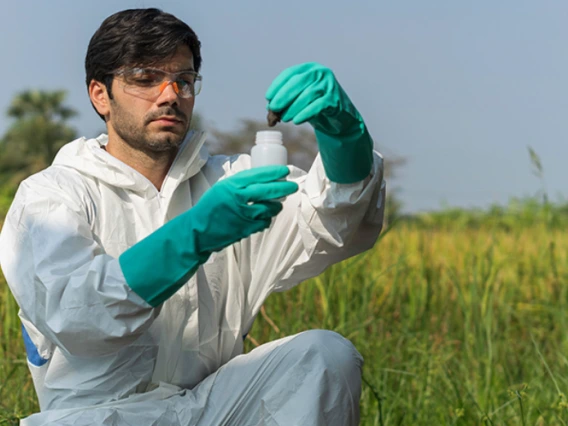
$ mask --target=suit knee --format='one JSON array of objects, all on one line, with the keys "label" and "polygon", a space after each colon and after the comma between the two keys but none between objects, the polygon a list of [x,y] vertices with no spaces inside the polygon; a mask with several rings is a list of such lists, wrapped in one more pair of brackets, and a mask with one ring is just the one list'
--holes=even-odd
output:
[{"label": "suit knee", "polygon": [[361,383],[361,370],[363,363],[363,359],[351,342],[336,332],[325,330],[312,330],[297,334],[291,343],[300,351],[306,354],[315,355],[310,357],[314,363],[317,363],[326,370],[343,377],[343,384],[350,387],[353,393],[360,393]]}]

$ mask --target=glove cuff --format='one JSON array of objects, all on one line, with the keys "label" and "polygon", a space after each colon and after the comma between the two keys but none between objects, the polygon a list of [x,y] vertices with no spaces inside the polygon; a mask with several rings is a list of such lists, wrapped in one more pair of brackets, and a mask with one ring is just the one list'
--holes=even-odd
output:
[{"label": "glove cuff", "polygon": [[366,178],[372,170],[373,160],[373,142],[364,124],[362,124],[360,129],[350,134],[345,134],[334,136],[315,130],[316,137],[325,172],[330,181],[342,184],[349,184],[358,182]]},{"label": "glove cuff", "polygon": [[189,220],[188,211],[169,222],[124,252],[118,259],[124,276],[129,287],[153,307],[157,307],[179,290],[197,270],[200,265],[206,262],[211,253],[200,253],[197,247],[197,242],[191,227],[187,222]]}]

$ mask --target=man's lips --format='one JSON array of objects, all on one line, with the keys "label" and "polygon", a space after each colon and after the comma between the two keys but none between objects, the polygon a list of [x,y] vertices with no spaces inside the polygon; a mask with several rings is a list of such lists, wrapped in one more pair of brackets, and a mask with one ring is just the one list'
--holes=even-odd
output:
[{"label": "man's lips", "polygon": [[183,121],[175,117],[160,117],[153,120],[151,121],[161,124],[170,125],[183,124]]}]

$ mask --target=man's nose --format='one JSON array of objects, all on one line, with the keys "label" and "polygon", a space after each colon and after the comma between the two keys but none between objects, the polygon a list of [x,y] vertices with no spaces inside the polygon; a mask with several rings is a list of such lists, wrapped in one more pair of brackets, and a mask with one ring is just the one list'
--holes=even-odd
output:
[{"label": "man's nose", "polygon": [[177,102],[179,90],[176,81],[163,81],[160,86],[160,95],[158,99],[161,102],[173,103]]}]

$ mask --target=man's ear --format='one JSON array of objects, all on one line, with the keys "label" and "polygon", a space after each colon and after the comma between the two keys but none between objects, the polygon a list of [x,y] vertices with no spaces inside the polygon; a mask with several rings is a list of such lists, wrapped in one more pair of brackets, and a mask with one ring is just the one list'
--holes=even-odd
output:
[{"label": "man's ear", "polygon": [[110,99],[108,95],[107,89],[104,83],[95,80],[91,80],[88,89],[90,99],[94,107],[99,114],[105,117],[105,122],[110,112]]}]

